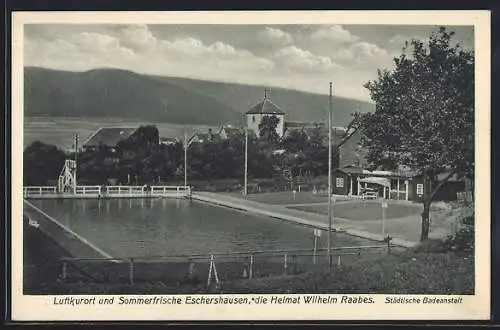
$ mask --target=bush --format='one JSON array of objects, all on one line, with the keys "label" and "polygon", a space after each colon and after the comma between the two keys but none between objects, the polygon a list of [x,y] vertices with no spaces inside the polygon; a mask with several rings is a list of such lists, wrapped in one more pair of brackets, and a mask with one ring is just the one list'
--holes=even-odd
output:
[{"label": "bush", "polygon": [[450,236],[446,241],[446,243],[449,247],[449,249],[455,251],[471,253],[474,251],[475,239],[475,218],[473,214],[472,216],[468,216],[462,219],[461,223],[461,227],[454,236]]},{"label": "bush", "polygon": [[413,249],[415,252],[434,253],[454,252],[463,253],[473,253],[475,242],[475,219],[474,215],[470,215],[463,218],[460,222],[460,228],[454,235],[450,235],[444,239],[429,239],[421,243]]},{"label": "bush", "polygon": [[429,239],[422,242],[413,249],[414,252],[419,253],[441,253],[450,251],[450,247],[446,240],[440,239]]}]

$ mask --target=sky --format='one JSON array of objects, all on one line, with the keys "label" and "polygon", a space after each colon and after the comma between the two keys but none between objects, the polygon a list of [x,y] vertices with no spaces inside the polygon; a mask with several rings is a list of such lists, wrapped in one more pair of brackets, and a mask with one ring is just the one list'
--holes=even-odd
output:
[{"label": "sky", "polygon": [[[391,69],[393,57],[401,54],[405,41],[414,38],[426,41],[431,32],[437,30],[437,26],[409,25],[230,25],[151,25],[141,24],[127,25],[105,24],[35,24],[25,25],[24,54],[24,65],[71,71],[83,71],[99,68],[117,68],[147,74],[184,77],[207,80],[287,88],[322,94],[329,94],[329,82],[333,81],[335,95],[361,100],[369,101],[369,93],[363,86],[368,81],[377,78],[377,69]],[[448,28],[456,33],[453,41],[469,49],[474,48],[474,32],[472,26],[454,26]]]}]

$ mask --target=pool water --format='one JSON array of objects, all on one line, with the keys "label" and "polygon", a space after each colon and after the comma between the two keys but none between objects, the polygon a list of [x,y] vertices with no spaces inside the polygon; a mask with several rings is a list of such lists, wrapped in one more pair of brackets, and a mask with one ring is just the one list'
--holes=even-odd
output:
[{"label": "pool water", "polygon": [[[94,200],[33,200],[29,202],[39,208],[105,252],[114,257],[183,255],[188,254],[205,254],[221,252],[243,252],[259,250],[288,249],[313,249],[314,243],[313,229],[267,217],[211,205],[195,201],[164,199],[124,199]],[[332,235],[332,246],[370,245],[369,241],[339,233]],[[322,235],[318,241],[318,248],[327,247],[327,235]]]}]

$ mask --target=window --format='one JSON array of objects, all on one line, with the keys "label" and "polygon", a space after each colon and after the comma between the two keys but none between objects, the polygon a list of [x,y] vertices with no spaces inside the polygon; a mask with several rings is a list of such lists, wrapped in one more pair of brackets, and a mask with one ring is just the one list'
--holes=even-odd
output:
[{"label": "window", "polygon": [[416,188],[417,195],[423,195],[423,184],[418,184],[417,183]]},{"label": "window", "polygon": [[336,187],[339,188],[343,188],[344,186],[344,178],[336,178]]}]

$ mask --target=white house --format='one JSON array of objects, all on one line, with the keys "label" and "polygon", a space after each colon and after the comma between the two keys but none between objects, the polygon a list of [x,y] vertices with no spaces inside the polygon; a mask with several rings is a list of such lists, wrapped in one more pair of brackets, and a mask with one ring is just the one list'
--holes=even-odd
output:
[{"label": "white house", "polygon": [[273,116],[277,117],[279,121],[277,126],[276,131],[280,138],[284,136],[284,132],[285,112],[279,108],[276,104],[269,99],[266,92],[263,100],[250,109],[246,114],[247,124],[247,129],[254,131],[257,136],[259,136],[259,125],[263,117],[269,116]]}]

